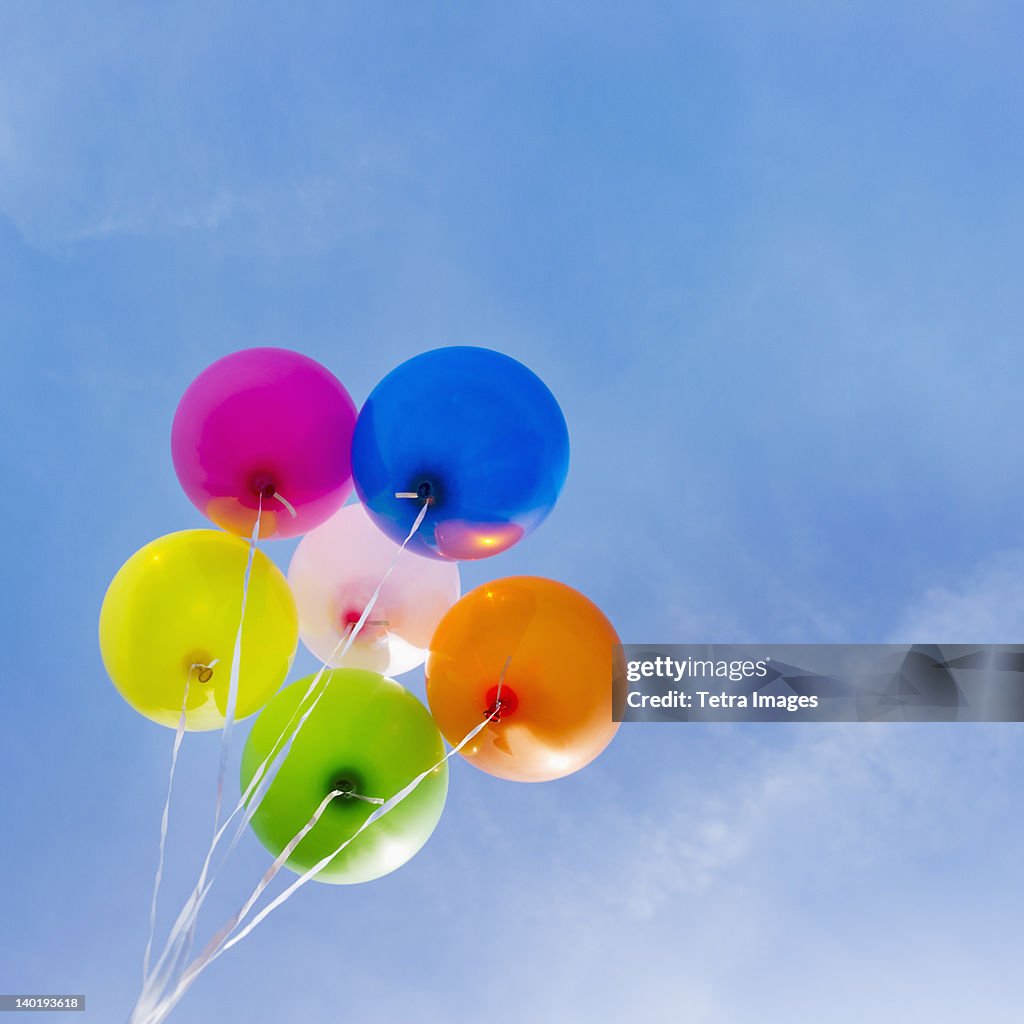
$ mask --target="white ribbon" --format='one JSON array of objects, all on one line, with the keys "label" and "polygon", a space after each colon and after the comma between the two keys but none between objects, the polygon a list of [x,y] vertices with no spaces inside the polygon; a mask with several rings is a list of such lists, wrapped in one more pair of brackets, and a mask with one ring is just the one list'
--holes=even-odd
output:
[{"label": "white ribbon", "polygon": [[[149,1024],[153,1014],[167,999],[160,997],[190,952],[199,912],[224,862],[233,850],[257,811],[267,790],[290,751],[293,741],[316,706],[328,684],[320,681],[336,657],[340,660],[345,656],[363,627],[403,552],[422,524],[430,504],[425,501],[410,530],[356,623],[341,639],[314,677],[287,724],[254,774],[237,804],[223,824],[216,830],[203,863],[198,881],[180,911],[151,977],[146,981],[129,1020],[129,1024]],[[212,858],[229,825],[240,813],[242,816],[218,868],[210,873]],[[217,823],[219,819],[224,770],[226,763],[222,742],[222,770],[218,779]],[[249,570],[259,526],[259,516],[253,534],[245,585],[247,594]],[[236,659],[240,657],[241,625],[235,649]],[[288,734],[292,723],[302,710],[294,731]],[[233,660],[232,675],[236,676],[237,668]],[[243,593],[243,617],[246,598]]]},{"label": "white ribbon", "polygon": [[160,1024],[185,994],[200,974],[225,952],[243,940],[272,912],[293,897],[295,893],[326,867],[365,830],[404,801],[427,778],[458,753],[501,713],[500,694],[510,658],[506,661],[500,677],[493,710],[435,764],[419,774],[396,794],[379,805],[363,822],[355,832],[334,850],[300,875],[236,934],[259,898],[282,868],[294,849],[315,825],[331,801],[342,793],[335,789],[324,799],[310,819],[281,852],[246,901],[218,931],[201,955],[185,969],[177,986],[154,1005],[149,1015],[140,1020],[140,1024]]},{"label": "white ribbon", "polygon": [[189,687],[192,674],[197,665],[191,665],[186,678],[181,709],[173,745],[166,796],[161,819],[157,869],[155,874],[150,911],[148,936],[143,959],[143,986],[148,981],[150,962],[155,933],[159,891],[162,880],[169,820],[169,812],[177,761],[185,730]]}]

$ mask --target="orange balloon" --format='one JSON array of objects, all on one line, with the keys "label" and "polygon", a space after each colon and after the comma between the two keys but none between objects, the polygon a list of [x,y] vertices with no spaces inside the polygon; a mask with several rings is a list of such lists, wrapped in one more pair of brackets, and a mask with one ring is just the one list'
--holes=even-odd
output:
[{"label": "orange balloon", "polygon": [[565,584],[543,578],[523,576],[493,580],[466,595],[449,609],[433,634],[425,670],[428,702],[438,726],[449,743],[456,744],[495,708],[499,678],[502,682],[499,713],[460,753],[475,766],[497,777],[524,782],[546,781],[569,775],[591,762],[608,744],[619,727],[613,716],[613,681],[622,679],[620,641],[612,625],[596,605]]}]

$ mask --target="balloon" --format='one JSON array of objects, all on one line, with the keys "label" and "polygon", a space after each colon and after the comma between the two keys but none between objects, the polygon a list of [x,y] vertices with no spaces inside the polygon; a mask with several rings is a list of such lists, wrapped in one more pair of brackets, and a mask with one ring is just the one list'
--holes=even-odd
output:
[{"label": "balloon", "polygon": [[619,679],[622,658],[614,628],[596,605],[567,585],[540,577],[510,577],[486,583],[459,600],[442,620],[431,641],[426,667],[427,699],[439,728],[449,742],[457,742],[495,708],[501,679],[500,714],[463,749],[462,756],[487,773],[515,781],[547,781],[573,773],[593,760],[609,744],[619,725],[613,718],[613,680]]},{"label": "balloon", "polygon": [[194,505],[217,525],[233,533],[250,537],[262,498],[261,539],[297,536],[325,522],[345,501],[351,491],[351,441],[356,409],[346,389],[326,368],[300,353],[278,348],[255,348],[235,352],[213,363],[191,383],[178,405],[172,428],[172,458],[181,485]]},{"label": "balloon", "polygon": [[[144,546],[121,567],[107,590],[100,613],[99,640],[106,671],[125,700],[140,713],[166,727],[177,728],[187,684],[186,729],[209,730],[223,726],[227,705],[231,664],[240,619],[244,576],[249,545],[240,539],[215,530],[189,530],[166,535]],[[242,719],[261,708],[285,679],[297,646],[297,615],[293,598],[282,573],[261,551],[254,552],[242,639],[236,717]]]},{"label": "balloon", "polygon": [[[393,677],[423,664],[431,636],[441,617],[461,595],[457,564],[423,559],[401,549],[374,525],[362,506],[354,503],[338,511],[329,521],[306,535],[295,550],[287,575],[298,607],[300,639],[320,661],[334,665],[369,669]],[[395,563],[366,622],[342,660],[337,657],[337,648],[359,617],[393,562]]]},{"label": "balloon", "polygon": [[[443,741],[426,708],[399,683],[363,669],[339,669],[325,673],[326,689],[295,737],[292,747],[251,822],[257,837],[276,858],[334,788],[341,788],[365,797],[389,800],[420,774],[444,758]],[[443,763],[400,803],[376,821],[314,877],[319,881],[340,884],[373,880],[400,867],[424,845],[437,824],[445,802],[448,782],[447,763]],[[349,839],[376,807],[351,795],[334,799],[316,824],[294,850],[286,864],[297,873],[305,872]],[[244,791],[283,733],[287,736],[303,713],[298,708],[313,676],[287,686],[272,699],[252,727],[242,758],[241,785]]]},{"label": "balloon", "polygon": [[569,441],[565,420],[553,395],[538,377],[518,361],[494,351],[475,347],[447,347],[424,353],[398,366],[375,387],[359,414],[353,441],[353,471],[357,493],[377,525],[394,540],[403,541],[422,506],[421,500],[396,497],[399,492],[430,499],[429,512],[408,548],[419,554],[444,559],[479,559],[505,551],[547,518],[562,488],[568,471]]}]

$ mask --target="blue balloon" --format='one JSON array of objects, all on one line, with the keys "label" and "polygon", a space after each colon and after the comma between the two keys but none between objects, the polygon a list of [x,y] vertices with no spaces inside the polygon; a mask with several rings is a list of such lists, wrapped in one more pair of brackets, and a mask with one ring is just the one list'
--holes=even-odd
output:
[{"label": "blue balloon", "polygon": [[[457,346],[428,351],[399,365],[376,386],[360,412],[353,437],[353,476],[358,496],[377,525],[396,542],[404,541],[426,499],[430,499],[428,513],[408,548],[422,555],[448,560],[481,559],[504,551],[538,526],[553,509],[568,472],[569,440],[565,419],[552,393],[530,369],[506,355],[480,347]],[[417,498],[395,496],[416,493]]]}]

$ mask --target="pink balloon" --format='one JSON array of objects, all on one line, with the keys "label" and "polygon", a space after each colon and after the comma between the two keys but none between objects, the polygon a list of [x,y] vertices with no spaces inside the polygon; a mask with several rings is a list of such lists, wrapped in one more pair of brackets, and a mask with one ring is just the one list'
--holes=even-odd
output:
[{"label": "pink balloon", "polygon": [[192,503],[218,526],[247,538],[251,533],[262,500],[261,539],[299,536],[324,522],[343,505],[352,488],[350,455],[357,408],[343,385],[325,367],[298,352],[270,347],[241,350],[214,362],[193,381],[181,399],[172,425],[172,458],[181,485]]},{"label": "pink balloon", "polygon": [[[300,638],[313,654],[333,667],[364,668],[392,677],[415,668],[424,663],[431,638],[442,617],[460,596],[460,577],[457,563],[424,558],[407,550],[403,551],[373,523],[361,503],[343,507],[326,523],[306,535],[296,547],[287,575],[298,609]],[[394,562],[394,568],[382,586],[380,595],[358,636],[342,659],[339,648]]]}]

